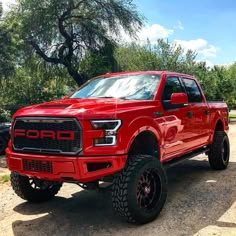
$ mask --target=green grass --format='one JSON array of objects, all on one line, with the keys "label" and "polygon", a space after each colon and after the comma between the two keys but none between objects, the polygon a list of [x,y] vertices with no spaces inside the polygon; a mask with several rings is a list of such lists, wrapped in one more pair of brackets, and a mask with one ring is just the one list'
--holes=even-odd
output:
[{"label": "green grass", "polygon": [[5,174],[5,175],[0,176],[0,183],[6,183],[10,181],[10,175],[9,174]]},{"label": "green grass", "polygon": [[236,119],[236,114],[230,114],[229,117],[231,119]]}]

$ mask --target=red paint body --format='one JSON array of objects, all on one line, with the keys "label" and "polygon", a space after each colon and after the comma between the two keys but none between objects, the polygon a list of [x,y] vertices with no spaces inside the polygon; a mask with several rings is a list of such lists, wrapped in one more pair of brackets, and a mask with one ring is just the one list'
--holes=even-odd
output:
[{"label": "red paint body", "polygon": [[[109,77],[114,75],[139,74],[160,74],[161,78],[153,100],[126,100],[111,98],[65,99],[32,106],[24,108],[16,112],[13,117],[13,125],[15,119],[19,117],[32,117],[75,118],[79,121],[82,131],[82,152],[77,156],[27,153],[14,151],[11,140],[6,151],[8,166],[11,171],[16,171],[23,175],[44,179],[60,181],[70,181],[87,182],[96,180],[115,173],[124,168],[130,148],[135,138],[142,132],[147,131],[152,132],[158,142],[159,150],[159,158],[162,163],[197,149],[211,144],[213,140],[213,136],[216,126],[219,121],[223,124],[223,131],[228,132],[228,113],[227,106],[224,102],[208,103],[199,85],[203,100],[201,103],[191,103],[178,109],[164,110],[161,100],[166,79],[169,76],[175,76],[189,78],[195,80],[192,76],[170,72],[152,71],[147,72],[133,72],[110,74],[103,75],[103,77]],[[94,139],[104,137],[104,130],[94,130],[91,124],[90,120],[109,120],[111,119],[118,119],[122,121],[122,125],[117,132],[117,143],[113,146],[94,146]],[[12,133],[12,139],[15,136],[28,136],[30,138],[35,135],[42,138],[48,137],[52,139],[68,138],[70,139],[74,138],[73,131],[69,132],[67,136],[60,136],[60,133],[44,130],[40,132],[35,132],[23,130],[14,130],[13,126]],[[24,170],[22,159],[33,160],[51,161],[53,166],[53,173],[46,173]],[[95,164],[98,163],[109,163],[107,167],[93,171],[89,170],[89,164]],[[185,101],[183,94],[175,99]],[[192,112],[192,117],[185,116],[188,112]],[[206,111],[210,113],[205,114]]]}]

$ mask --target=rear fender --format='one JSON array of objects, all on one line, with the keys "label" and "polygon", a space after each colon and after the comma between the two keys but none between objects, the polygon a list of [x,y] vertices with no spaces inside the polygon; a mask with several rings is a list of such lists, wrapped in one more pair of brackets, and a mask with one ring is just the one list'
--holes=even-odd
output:
[{"label": "rear fender", "polygon": [[[227,133],[229,129],[227,118],[227,117],[224,116],[223,111],[219,110],[215,113],[214,117],[211,118],[212,122],[211,123],[211,127],[210,131],[211,129],[210,136],[210,143],[212,143],[213,142],[214,134],[217,129],[220,131],[225,131],[223,132]],[[222,124],[222,128],[221,126]],[[217,127],[218,126],[220,127]]]}]

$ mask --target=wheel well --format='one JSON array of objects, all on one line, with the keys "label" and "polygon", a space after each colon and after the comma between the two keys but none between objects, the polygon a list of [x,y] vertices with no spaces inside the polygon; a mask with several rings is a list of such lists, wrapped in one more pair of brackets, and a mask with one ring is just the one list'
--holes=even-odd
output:
[{"label": "wheel well", "polygon": [[129,155],[139,154],[143,154],[155,156],[159,158],[159,147],[158,142],[155,135],[151,132],[149,131],[145,131],[141,133],[134,139],[129,151]]},{"label": "wheel well", "polygon": [[222,121],[220,120],[219,119],[216,125],[215,130],[216,131],[224,131],[224,126]]}]

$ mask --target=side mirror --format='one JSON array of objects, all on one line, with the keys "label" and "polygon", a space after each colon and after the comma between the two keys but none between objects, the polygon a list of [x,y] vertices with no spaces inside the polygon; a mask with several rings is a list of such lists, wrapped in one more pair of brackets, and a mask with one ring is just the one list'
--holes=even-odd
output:
[{"label": "side mirror", "polygon": [[171,96],[170,103],[173,105],[183,105],[188,104],[188,98],[186,94],[184,93],[173,93]]}]

